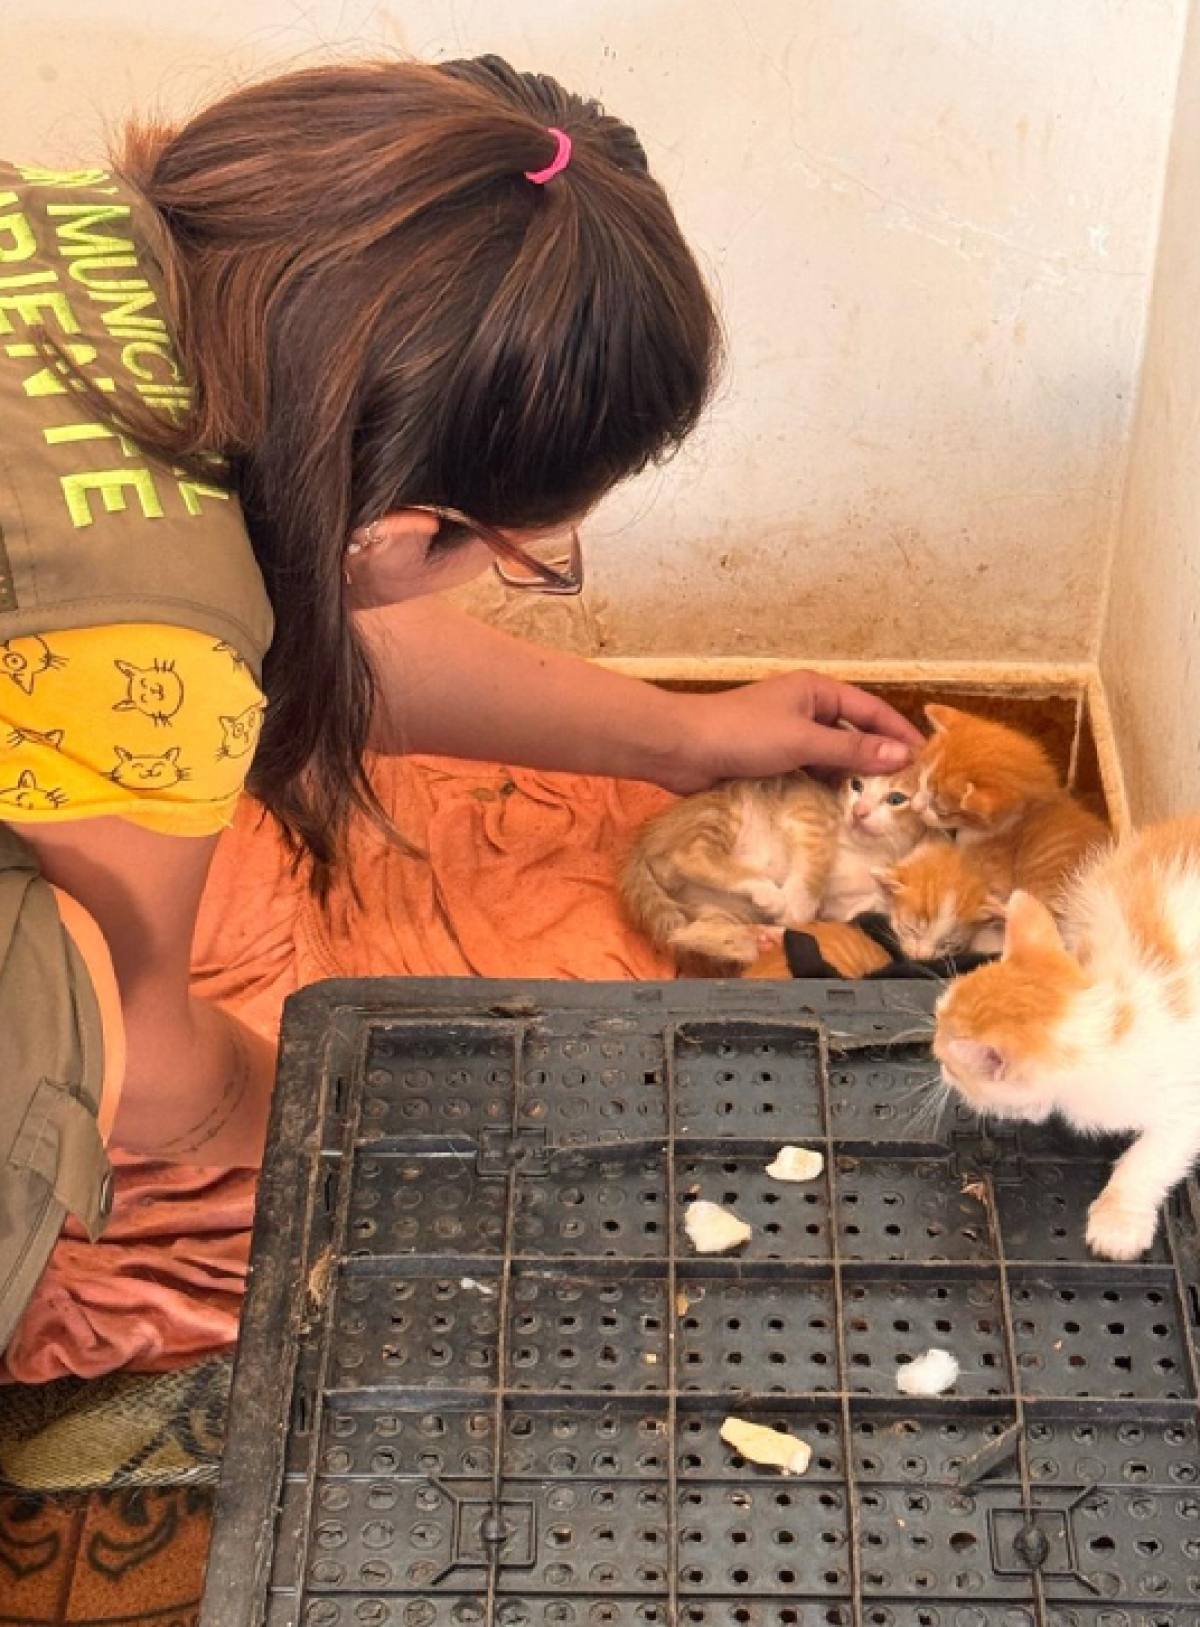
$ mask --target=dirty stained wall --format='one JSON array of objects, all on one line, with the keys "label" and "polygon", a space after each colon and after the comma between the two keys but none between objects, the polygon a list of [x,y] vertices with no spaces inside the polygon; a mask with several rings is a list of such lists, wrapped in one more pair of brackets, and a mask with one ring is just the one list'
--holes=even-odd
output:
[{"label": "dirty stained wall", "polygon": [[728,325],[732,365],[706,427],[670,467],[641,479],[604,506],[587,528],[591,587],[582,605],[501,604],[484,588],[475,601],[542,638],[607,655],[779,656],[858,660],[1084,661],[1094,654],[1143,331],[1184,0],[701,0],[506,0],[198,0],[179,12],[128,0],[6,0],[0,75],[0,152],[47,162],[95,155],[103,128],[137,105],[183,110],[238,75],[333,54],[396,48],[434,58],[492,48],[595,93],[636,124],[718,291]]},{"label": "dirty stained wall", "polygon": [[1190,26],[1183,61],[1141,395],[1130,456],[1127,494],[1113,561],[1111,587],[1101,653],[1101,671],[1135,819],[1152,819],[1200,807],[1200,345],[1196,318],[1200,307],[1200,52],[1200,16]]}]

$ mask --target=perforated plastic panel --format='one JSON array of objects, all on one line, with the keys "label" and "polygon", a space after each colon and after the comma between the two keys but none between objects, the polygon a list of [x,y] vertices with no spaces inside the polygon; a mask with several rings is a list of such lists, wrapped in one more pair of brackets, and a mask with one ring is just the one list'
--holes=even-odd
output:
[{"label": "perforated plastic panel", "polygon": [[[992,1136],[962,1109],[930,1116],[927,985],[765,984],[565,985],[385,981],[323,984],[290,1003],[203,1621],[206,1627],[494,1627],[1179,1627],[1200,1624],[1200,1481],[1196,1190],[1178,1193],[1151,1256],[1126,1267],[1093,1260],[1082,1241],[1086,1207],[1104,1182],[1112,1149],[1011,1123]],[[730,1410],[787,1428],[814,1448],[808,1475],[793,1479],[744,1463],[717,1436]],[[755,1230],[737,1257],[697,1257],[681,1228],[686,1202],[701,1196],[735,1209]],[[962,1374],[951,1395],[918,1401],[897,1394],[897,1367],[932,1345],[954,1352]],[[762,1168],[788,1140],[823,1150],[825,1175],[803,1186],[772,1182]]]}]

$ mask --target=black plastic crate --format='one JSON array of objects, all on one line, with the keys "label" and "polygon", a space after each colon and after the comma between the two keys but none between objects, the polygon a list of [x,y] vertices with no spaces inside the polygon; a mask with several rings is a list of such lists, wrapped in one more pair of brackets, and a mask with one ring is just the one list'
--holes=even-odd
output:
[{"label": "black plastic crate", "polygon": [[[695,1627],[1170,1627],[1200,1623],[1199,1268],[1196,1188],[1177,1192],[1153,1253],[1133,1266],[1093,1260],[1082,1241],[1086,1207],[1105,1181],[1111,1150],[1047,1127],[983,1126],[960,1107],[930,1116],[929,985],[723,982],[603,985],[384,980],[320,984],[289,1002],[202,1624],[213,1627]],[[790,1429],[814,1448],[809,1473],[794,1479],[743,1463],[718,1437],[731,1411]],[[697,1257],[680,1228],[685,1204],[699,1195],[735,1208],[756,1230],[738,1256]],[[935,1344],[957,1355],[962,1375],[950,1395],[917,1401],[896,1392],[897,1366]],[[788,1140],[823,1150],[826,1172],[812,1184],[777,1184],[762,1168]]]}]

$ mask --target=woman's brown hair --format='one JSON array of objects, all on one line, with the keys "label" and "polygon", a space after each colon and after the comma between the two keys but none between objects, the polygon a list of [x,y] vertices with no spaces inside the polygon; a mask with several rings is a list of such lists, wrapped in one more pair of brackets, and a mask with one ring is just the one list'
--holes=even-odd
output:
[{"label": "woman's brown hair", "polygon": [[[342,555],[352,529],[408,504],[452,505],[497,528],[535,528],[574,518],[621,479],[671,451],[694,426],[710,388],[719,348],[717,321],[702,279],[633,130],[555,83],[488,57],[435,66],[401,62],[315,68],[238,90],[175,130],[136,125],[127,134],[120,167],[166,225],[168,297],[194,399],[182,422],[130,410],[123,417],[139,442],[178,463],[217,457],[240,496],[277,620],[264,678],[269,704],[249,785],[323,870],[338,858],[352,807],[380,815],[363,767],[373,699],[372,674],[347,612]],[[574,143],[568,168],[545,186],[524,179],[555,156],[554,125]]]}]

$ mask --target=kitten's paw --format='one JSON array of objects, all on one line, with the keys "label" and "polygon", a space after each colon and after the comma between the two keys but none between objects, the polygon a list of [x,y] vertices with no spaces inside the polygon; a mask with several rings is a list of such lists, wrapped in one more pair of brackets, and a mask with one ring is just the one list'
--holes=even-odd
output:
[{"label": "kitten's paw", "polygon": [[670,945],[678,952],[699,955],[709,960],[738,967],[746,967],[753,964],[759,953],[755,939],[757,928],[751,925],[714,921],[703,918],[671,934]]},{"label": "kitten's paw", "polygon": [[781,918],[787,926],[801,927],[817,919],[820,901],[806,887],[784,886]]},{"label": "kitten's paw", "polygon": [[760,953],[768,953],[781,947],[783,940],[784,928],[780,926],[762,925],[755,929],[756,942]]},{"label": "kitten's paw", "polygon": [[781,918],[784,907],[784,893],[776,883],[764,880],[747,883],[745,893],[751,903],[771,921],[777,921]]},{"label": "kitten's paw", "polygon": [[1147,1252],[1153,1243],[1158,1223],[1158,1209],[1147,1211],[1144,1206],[1133,1206],[1119,1193],[1105,1191],[1094,1201],[1089,1210],[1086,1240],[1092,1252],[1106,1259],[1126,1261],[1138,1258]]}]

